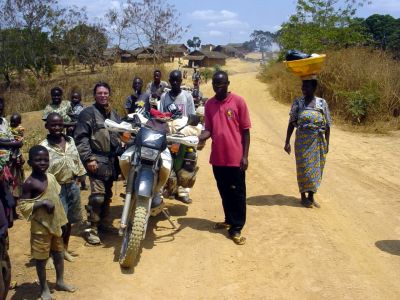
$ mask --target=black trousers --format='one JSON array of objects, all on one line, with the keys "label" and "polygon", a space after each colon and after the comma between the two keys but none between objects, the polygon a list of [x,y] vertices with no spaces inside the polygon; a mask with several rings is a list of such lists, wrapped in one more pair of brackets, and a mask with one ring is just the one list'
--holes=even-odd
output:
[{"label": "black trousers", "polygon": [[231,167],[213,166],[213,172],[222,201],[225,217],[225,222],[232,226],[231,227],[228,234],[240,233],[246,221],[246,194],[245,171],[243,171],[238,167]]}]

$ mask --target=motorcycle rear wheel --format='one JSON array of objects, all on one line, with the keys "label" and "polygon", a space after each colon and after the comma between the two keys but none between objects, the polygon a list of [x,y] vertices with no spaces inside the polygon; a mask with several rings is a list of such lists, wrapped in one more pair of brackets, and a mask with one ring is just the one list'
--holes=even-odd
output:
[{"label": "motorcycle rear wheel", "polygon": [[122,268],[129,268],[133,267],[141,251],[141,243],[143,238],[146,225],[146,219],[148,212],[147,207],[143,206],[137,206],[133,215],[133,218],[124,234],[123,241],[121,248],[119,262]]}]

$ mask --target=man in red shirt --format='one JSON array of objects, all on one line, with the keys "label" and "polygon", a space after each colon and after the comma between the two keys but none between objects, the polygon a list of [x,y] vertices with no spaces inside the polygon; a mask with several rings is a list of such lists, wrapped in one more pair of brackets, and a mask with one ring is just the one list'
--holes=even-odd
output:
[{"label": "man in red shirt", "polygon": [[230,237],[236,244],[243,245],[246,240],[241,234],[246,218],[246,195],[245,172],[248,166],[248,157],[250,141],[250,132],[251,124],[248,110],[245,102],[243,98],[235,94],[228,91],[229,82],[227,73],[223,71],[218,71],[213,76],[212,83],[215,96],[207,101],[205,105],[205,129],[199,138],[202,143],[211,136],[212,142],[212,146],[210,159],[210,163],[213,167],[213,172],[222,201],[225,217],[225,221],[216,223],[214,229],[228,229]]}]

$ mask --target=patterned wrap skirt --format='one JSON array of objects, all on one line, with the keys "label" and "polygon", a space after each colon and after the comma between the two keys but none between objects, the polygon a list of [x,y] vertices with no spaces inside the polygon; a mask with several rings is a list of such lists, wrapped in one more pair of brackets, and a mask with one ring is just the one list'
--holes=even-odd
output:
[{"label": "patterned wrap skirt", "polygon": [[300,193],[308,192],[310,191],[316,193],[321,182],[326,158],[327,145],[324,136],[326,122],[322,112],[312,109],[305,109],[299,114],[297,122],[298,127],[296,132],[295,147],[295,151],[297,175],[297,179]]}]

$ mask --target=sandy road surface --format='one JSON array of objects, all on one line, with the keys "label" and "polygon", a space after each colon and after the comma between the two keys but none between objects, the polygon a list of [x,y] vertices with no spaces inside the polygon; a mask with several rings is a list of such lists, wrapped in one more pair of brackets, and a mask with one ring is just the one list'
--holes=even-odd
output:
[{"label": "sandy road surface", "polygon": [[[248,221],[243,233],[248,239],[246,246],[237,246],[222,233],[212,230],[213,222],[222,220],[222,208],[208,161],[209,145],[200,155],[200,174],[192,193],[194,203],[188,206],[168,200],[171,213],[181,229],[177,232],[172,231],[167,221],[160,216],[152,219],[148,230],[140,260],[133,273],[121,272],[117,260],[120,241],[116,232],[104,235],[104,247],[85,247],[80,237],[72,237],[70,248],[79,254],[77,262],[65,264],[67,280],[79,286],[79,291],[74,294],[55,292],[56,299],[326,299],[400,299],[400,188],[399,169],[400,137],[399,133],[382,136],[355,134],[333,128],[331,146],[322,185],[317,197],[322,209],[305,209],[299,205],[293,155],[289,156],[282,151],[289,107],[273,101],[265,85],[255,79],[255,71],[231,75],[231,89],[244,96],[248,103],[253,123],[249,170],[247,174],[248,200]],[[36,299],[38,291],[34,266],[29,258],[29,241],[28,224],[24,221],[18,221],[10,234],[13,277],[20,286],[10,294],[10,299]],[[116,227],[121,211],[121,200],[115,196],[111,213]],[[48,272],[49,282],[55,282],[54,272]],[[118,195],[123,185],[120,181],[117,185]],[[206,86],[206,94],[210,94],[210,87]],[[88,196],[84,192],[83,201]]]}]

